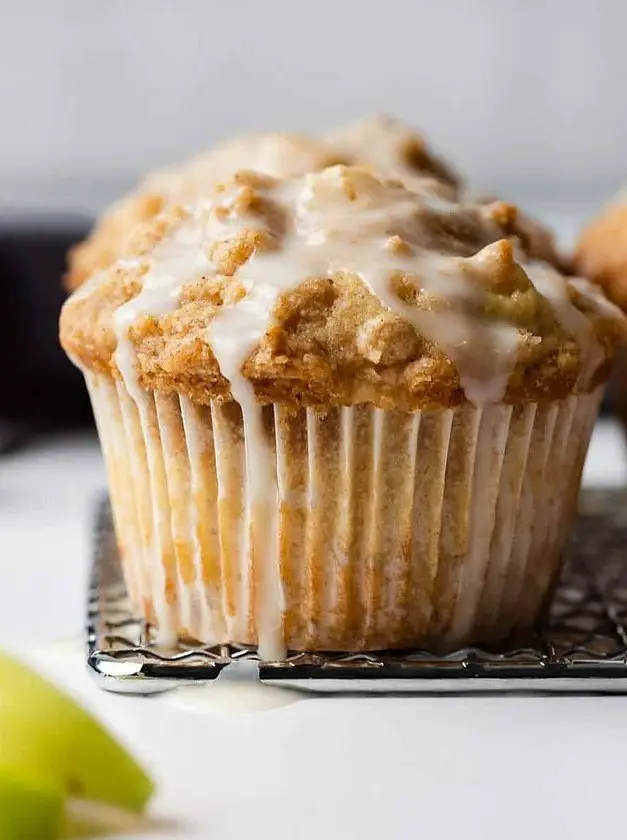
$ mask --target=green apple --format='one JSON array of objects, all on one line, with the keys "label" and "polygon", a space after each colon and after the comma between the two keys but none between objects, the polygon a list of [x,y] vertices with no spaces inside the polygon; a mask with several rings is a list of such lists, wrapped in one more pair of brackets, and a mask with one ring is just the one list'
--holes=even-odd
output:
[{"label": "green apple", "polygon": [[99,801],[137,812],[143,810],[153,791],[153,783],[136,761],[96,720],[59,689],[30,669],[4,653],[0,652],[0,763],[4,777],[9,779],[9,769],[14,769],[16,777],[43,780],[59,790],[63,797]]},{"label": "green apple", "polygon": [[14,769],[10,770],[0,766],[0,837],[5,840],[56,840],[60,833],[64,809],[63,794],[60,789],[32,778],[28,779],[17,774]]}]

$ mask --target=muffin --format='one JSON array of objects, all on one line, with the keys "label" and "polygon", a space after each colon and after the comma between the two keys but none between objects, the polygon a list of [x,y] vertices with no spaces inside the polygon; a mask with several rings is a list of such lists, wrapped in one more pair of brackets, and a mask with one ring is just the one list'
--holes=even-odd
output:
[{"label": "muffin", "polygon": [[598,217],[592,220],[582,233],[576,246],[574,258],[574,263],[576,271],[589,278],[602,287],[608,297],[623,309],[627,309],[627,197],[621,192],[603,211]]},{"label": "muffin", "polygon": [[[620,307],[623,311],[627,311],[627,198],[624,193],[620,193],[606,209],[587,226],[580,237],[575,250],[574,267],[577,272],[589,278],[603,289],[608,298]],[[617,352],[608,390],[612,408],[627,429],[627,350],[622,347]]]},{"label": "muffin", "polygon": [[531,259],[511,233],[517,212],[506,204],[457,204],[373,174],[370,168],[338,165],[285,180],[243,171],[192,205],[172,205],[132,232],[120,257],[83,284],[67,301],[61,315],[61,344],[86,376],[106,460],[118,545],[133,607],[166,637],[258,646],[265,659],[281,659],[287,650],[372,650],[424,646],[447,649],[475,642],[495,642],[532,628],[550,596],[573,515],[583,462],[615,345],[626,333],[626,319],[588,283],[566,279],[550,264]]},{"label": "muffin", "polygon": [[462,180],[451,168],[432,153],[420,135],[390,117],[378,116],[345,128],[323,140],[292,134],[268,133],[235,138],[173,169],[151,173],[137,189],[112,207],[103,217],[86,241],[75,247],[70,254],[66,285],[70,289],[75,289],[91,274],[108,266],[120,256],[135,226],[154,217],[170,204],[193,201],[233,175],[238,170],[251,170],[274,177],[284,178],[322,169],[336,163],[366,163],[374,165],[381,174],[401,180],[412,188],[448,198],[456,198]]}]

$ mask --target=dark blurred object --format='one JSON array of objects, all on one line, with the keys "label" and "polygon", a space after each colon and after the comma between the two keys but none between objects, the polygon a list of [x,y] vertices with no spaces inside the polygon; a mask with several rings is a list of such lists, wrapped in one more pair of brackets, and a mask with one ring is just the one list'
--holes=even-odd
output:
[{"label": "dark blurred object", "polygon": [[30,438],[29,430],[22,425],[8,421],[0,420],[0,457],[8,456],[20,451],[25,444],[29,442]]},{"label": "dark blurred object", "polygon": [[88,424],[92,422],[90,406],[81,375],[67,359],[58,343],[58,316],[65,294],[61,284],[68,249],[83,237],[89,225],[84,219],[52,223],[11,225],[6,221],[0,228],[0,354],[3,379],[0,401],[0,422],[9,421],[38,430]]}]

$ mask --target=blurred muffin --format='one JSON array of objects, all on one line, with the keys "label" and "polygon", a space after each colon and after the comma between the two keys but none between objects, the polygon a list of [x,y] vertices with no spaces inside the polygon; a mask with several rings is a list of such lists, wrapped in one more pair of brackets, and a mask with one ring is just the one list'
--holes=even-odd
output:
[{"label": "blurred muffin", "polygon": [[574,260],[576,271],[589,278],[602,287],[608,297],[624,310],[627,309],[627,197],[621,193],[606,209],[585,228],[576,246]]},{"label": "blurred muffin", "polygon": [[135,231],[117,262],[98,272],[68,299],[61,316],[61,343],[86,376],[107,464],[117,538],[134,608],[168,636],[192,637],[210,643],[258,644],[264,658],[282,658],[286,649],[361,650],[495,641],[532,627],[550,594],[574,510],[582,466],[615,343],[625,335],[625,318],[591,286],[567,280],[548,264],[529,260],[504,231],[504,205],[460,205],[412,192],[365,169],[340,165],[284,181],[244,171],[194,205],[172,206]]},{"label": "blurred muffin", "polygon": [[402,181],[409,189],[419,192],[426,191],[450,199],[457,198],[462,188],[462,179],[451,166],[432,152],[423,137],[397,120],[387,115],[381,115],[356,122],[327,135],[326,142],[339,158],[345,161],[370,166],[380,177]]},{"label": "blurred muffin", "polygon": [[292,134],[268,133],[235,138],[175,168],[150,174],[134,192],[117,203],[105,214],[85,242],[78,245],[70,252],[66,286],[74,290],[94,271],[105,268],[121,255],[136,225],[151,219],[171,203],[186,203],[195,200],[240,170],[249,170],[279,178],[284,178],[319,170],[336,163],[371,163],[384,177],[393,177],[409,184],[411,188],[454,198],[461,180],[450,168],[431,153],[420,135],[389,117],[375,117],[352,126],[323,141]]},{"label": "blurred muffin", "polygon": [[495,197],[474,199],[468,194],[462,177],[450,164],[433,153],[422,136],[392,117],[385,115],[375,117],[353,123],[330,134],[325,138],[335,156],[346,162],[368,166],[378,176],[400,181],[410,190],[451,200],[461,200],[491,205],[493,217],[497,217],[505,236],[515,239],[529,257],[550,263],[561,270],[564,262],[559,254],[551,231],[516,207]]},{"label": "blurred muffin", "polygon": [[[627,311],[627,195],[620,193],[584,230],[575,248],[574,267],[577,272],[589,278],[603,289],[608,298],[620,307],[623,311]],[[613,409],[627,428],[627,350],[621,347],[616,355],[615,363],[609,384],[609,395]]]}]

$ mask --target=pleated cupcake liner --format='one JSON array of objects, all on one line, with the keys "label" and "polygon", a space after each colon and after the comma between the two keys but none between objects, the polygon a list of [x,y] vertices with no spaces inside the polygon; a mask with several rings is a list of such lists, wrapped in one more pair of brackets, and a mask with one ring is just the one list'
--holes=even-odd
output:
[{"label": "pleated cupcake liner", "polygon": [[[188,638],[205,643],[259,644],[265,658],[279,658],[285,650],[367,650],[422,647],[449,649],[473,643],[493,643],[531,630],[545,608],[560,571],[563,552],[575,511],[581,473],[603,389],[540,405],[472,407],[415,412],[384,410],[365,405],[296,410],[277,404],[257,408],[255,439],[236,402],[199,406],[178,395],[146,392],[137,403],[120,381],[90,372],[87,379],[107,466],[115,528],[129,593],[136,612],[158,627],[163,639]],[[260,484],[258,459],[261,446],[264,467]]]}]

